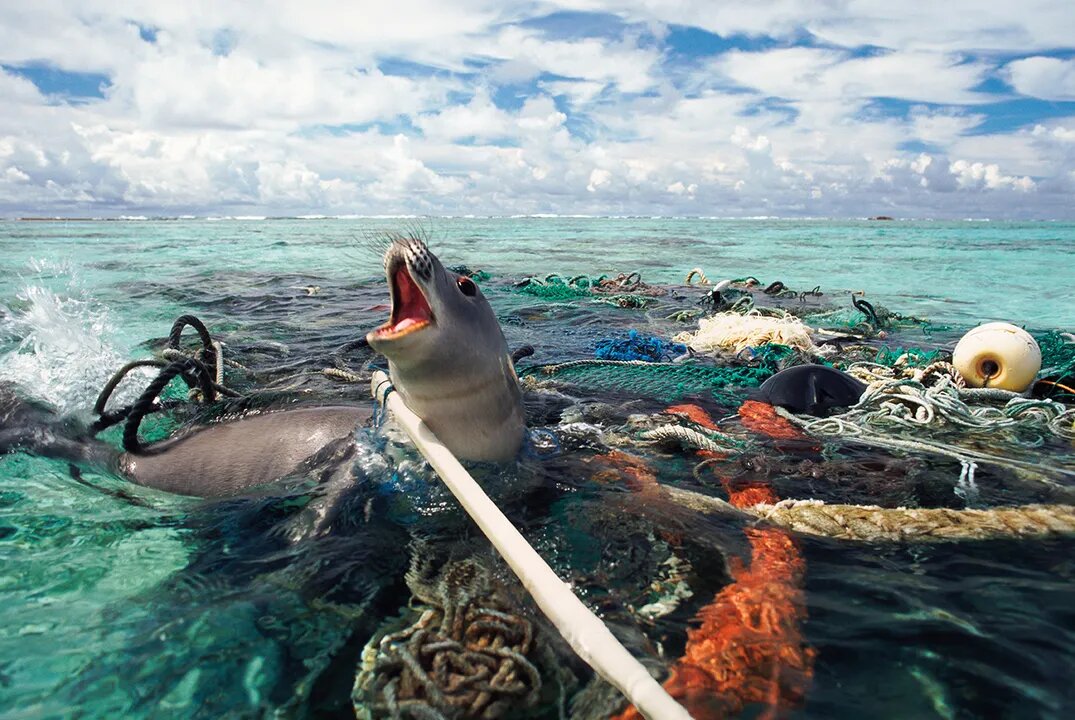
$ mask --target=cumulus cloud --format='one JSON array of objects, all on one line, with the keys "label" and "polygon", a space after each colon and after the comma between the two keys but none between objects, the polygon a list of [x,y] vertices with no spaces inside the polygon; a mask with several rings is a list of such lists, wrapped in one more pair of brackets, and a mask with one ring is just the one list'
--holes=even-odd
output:
[{"label": "cumulus cloud", "polygon": [[[303,213],[568,213],[869,215],[878,212],[938,216],[994,215],[1071,216],[1075,175],[1075,104],[1067,116],[994,122],[991,105],[1011,96],[986,89],[1001,78],[1020,95],[1058,103],[1075,102],[1075,62],[1050,50],[1070,42],[1063,33],[1065,9],[1059,3],[915,3],[912,9],[872,0],[751,2],[563,0],[559,2],[401,0],[395,4],[271,1],[256,13],[237,1],[202,4],[49,0],[0,8],[0,214]],[[106,76],[102,92],[79,97],[39,87],[46,70],[61,87],[67,72]],[[734,49],[686,50],[673,41],[683,26],[736,38]],[[607,14],[577,23],[559,10]],[[991,57],[1035,54],[1003,64]]]}]

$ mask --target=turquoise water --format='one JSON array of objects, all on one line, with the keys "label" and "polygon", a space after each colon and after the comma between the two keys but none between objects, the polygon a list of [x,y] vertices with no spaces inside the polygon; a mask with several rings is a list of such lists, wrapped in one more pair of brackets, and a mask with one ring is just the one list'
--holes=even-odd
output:
[{"label": "turquoise water", "polygon": [[[358,652],[370,634],[406,603],[404,547],[418,537],[449,545],[473,534],[453,503],[415,462],[387,468],[372,455],[356,463],[368,481],[330,537],[288,541],[286,535],[318,490],[308,477],[247,497],[209,502],[138,489],[103,471],[74,479],[65,463],[19,455],[0,457],[0,717],[347,717]],[[149,354],[142,342],[164,336],[178,314],[198,314],[260,380],[297,387],[296,398],[312,404],[365,399],[365,389],[334,384],[319,374],[336,348],[384,320],[386,293],[372,237],[416,224],[405,219],[0,222],[0,378],[62,414],[84,419],[101,385],[126,359]],[[714,280],[751,275],[804,291],[820,284],[826,302],[849,306],[848,290],[866,290],[869,301],[953,330],[905,330],[896,343],[950,344],[960,329],[988,320],[1008,320],[1037,331],[1075,329],[1075,224],[568,218],[446,219],[420,221],[441,259],[493,273],[486,288],[512,347],[533,343],[540,363],[589,356],[596,341],[631,328],[666,335],[672,330],[657,314],[578,302],[551,304],[514,291],[512,284],[528,275],[639,272],[648,283],[677,284],[695,266]],[[792,717],[856,717],[866,708],[886,717],[1068,717],[1075,704],[1075,568],[1070,540],[881,548],[804,539],[807,611],[803,635],[817,653],[813,682]],[[534,459],[487,479],[526,534],[625,637],[646,638],[632,646],[666,664],[680,653],[691,617],[726,582],[719,557],[744,552],[739,540],[716,520],[634,515],[621,492],[590,481],[593,444],[579,439],[552,459]],[[820,497],[833,501],[960,506],[952,489],[960,463],[915,456],[864,469],[862,451],[836,445],[825,460],[832,485],[800,469],[798,458],[775,460],[764,473],[785,497]],[[635,615],[653,575],[672,554],[697,567],[692,599],[668,617],[645,623]],[[659,411],[667,398],[594,393],[569,411],[605,429],[626,421],[627,414]],[[982,468],[978,477],[983,505],[1071,501],[1009,473]],[[666,480],[699,490],[687,460],[665,460]],[[1038,451],[1058,467],[1075,468],[1069,448],[1048,446]],[[555,426],[560,408],[531,407],[531,424]],[[687,536],[681,548],[662,542],[666,522]],[[714,416],[733,415],[735,408],[708,400]],[[359,446],[378,450],[381,440],[360,435]],[[771,448],[754,444],[758,456],[777,457]],[[536,716],[557,717],[552,706],[534,711]]]},{"label": "turquoise water", "polygon": [[1075,223],[929,222],[547,218],[495,219],[442,218],[425,220],[332,220],[0,223],[0,292],[8,298],[21,286],[20,276],[34,275],[28,262],[35,258],[67,267],[125,322],[136,322],[151,310],[133,306],[128,294],[111,292],[120,282],[160,281],[224,268],[235,271],[311,273],[355,281],[379,273],[380,259],[361,248],[364,237],[420,223],[442,256],[515,276],[553,272],[598,274],[602,272],[640,270],[648,282],[677,283],[692,267],[702,267],[712,279],[753,275],[767,282],[778,279],[793,287],[867,291],[870,300],[937,321],[971,324],[988,320],[1004,320],[1033,327],[1066,327],[1075,323]]}]

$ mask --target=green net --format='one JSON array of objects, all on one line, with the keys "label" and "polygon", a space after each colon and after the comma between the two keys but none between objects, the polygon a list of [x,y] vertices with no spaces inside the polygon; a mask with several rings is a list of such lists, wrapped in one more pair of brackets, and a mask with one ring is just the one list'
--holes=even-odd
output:
[{"label": "green net", "polygon": [[1071,342],[1066,335],[1058,331],[1051,331],[1035,337],[1041,351],[1042,359],[1042,365],[1041,376],[1048,376],[1057,375],[1062,376],[1069,376],[1075,374],[1075,342]]},{"label": "green net", "polygon": [[893,368],[902,357],[902,365],[914,368],[923,368],[935,362],[945,360],[945,353],[940,350],[928,350],[912,347],[899,347],[891,348],[883,346],[877,350],[873,362]]},{"label": "green net", "polygon": [[801,319],[808,325],[827,328],[854,328],[867,322],[868,320],[865,314],[853,308],[846,309],[842,308],[823,312],[815,312],[803,315]]},{"label": "green net", "polygon": [[787,364],[792,364],[797,355],[794,349],[786,346],[771,344],[754,349],[748,364],[721,367],[691,363],[654,363],[638,361],[582,360],[550,365],[530,366],[521,371],[520,376],[541,381],[550,380],[581,386],[598,391],[625,391],[640,395],[675,400],[686,396],[710,393],[719,399],[731,399],[735,395],[727,389],[757,387]]},{"label": "green net", "polygon": [[873,308],[881,328],[873,327],[872,320],[866,313],[855,308],[838,308],[826,311],[819,311],[802,314],[801,318],[806,324],[818,327],[833,329],[870,329],[874,330],[907,327],[921,327],[928,335],[931,331],[944,329],[944,326],[934,326],[927,320],[895,313],[883,306],[878,305]]},{"label": "green net", "polygon": [[550,275],[543,280],[536,278],[529,278],[518,286],[517,290],[521,293],[547,299],[572,299],[592,295],[589,289],[589,282],[581,282],[574,278],[574,283],[567,281],[556,275]]}]

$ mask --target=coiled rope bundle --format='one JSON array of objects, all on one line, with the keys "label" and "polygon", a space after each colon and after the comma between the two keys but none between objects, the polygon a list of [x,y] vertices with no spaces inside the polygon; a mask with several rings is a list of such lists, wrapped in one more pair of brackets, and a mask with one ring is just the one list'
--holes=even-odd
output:
[{"label": "coiled rope bundle", "polygon": [[417,587],[413,568],[407,579],[415,596],[426,605],[417,621],[401,631],[384,636],[369,652],[362,672],[357,675],[353,693],[356,715],[372,718],[406,718],[459,717],[492,719],[506,717],[535,702],[542,685],[540,674],[529,657],[534,649],[534,631],[530,621],[515,611],[485,570],[472,558],[449,563],[429,587]]},{"label": "coiled rope bundle", "polygon": [[[993,390],[986,392],[958,387],[952,375],[942,374],[934,384],[927,386],[922,383],[928,373],[924,370],[919,372],[922,380],[911,378],[878,379],[871,384],[856,405],[843,414],[823,419],[804,421],[803,426],[808,433],[853,437],[860,436],[872,429],[958,429],[964,433],[989,434],[1005,431],[1013,443],[1029,447],[1039,447],[1048,436],[1071,439],[1075,437],[1072,423],[1075,419],[1075,410],[1055,401],[1030,399],[1014,393]],[[992,399],[1007,400],[1002,407],[980,403]],[[852,367],[849,372],[864,377]]]}]

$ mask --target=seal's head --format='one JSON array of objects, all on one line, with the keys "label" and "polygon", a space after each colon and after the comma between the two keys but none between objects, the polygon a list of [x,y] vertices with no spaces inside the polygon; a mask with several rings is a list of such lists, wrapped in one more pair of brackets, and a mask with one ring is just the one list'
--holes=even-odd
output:
[{"label": "seal's head", "polygon": [[446,446],[463,459],[503,461],[513,458],[521,442],[524,428],[520,392],[504,338],[494,312],[479,288],[470,278],[448,271],[419,236],[394,236],[383,261],[391,294],[391,315],[387,322],[366,335],[371,346],[387,357],[393,383],[411,409],[423,419]]}]

